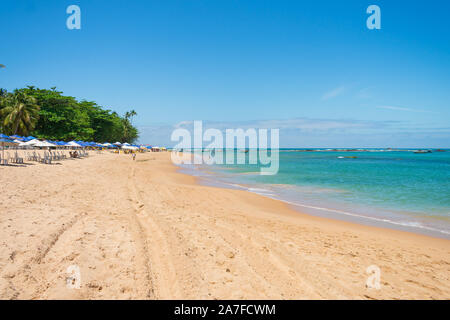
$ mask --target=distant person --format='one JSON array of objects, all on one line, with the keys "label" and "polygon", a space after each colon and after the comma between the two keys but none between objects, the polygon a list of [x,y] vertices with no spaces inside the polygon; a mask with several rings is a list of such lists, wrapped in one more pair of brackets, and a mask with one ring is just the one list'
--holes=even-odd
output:
[{"label": "distant person", "polygon": [[136,153],[132,153],[132,155],[133,161],[134,161],[136,157]]}]

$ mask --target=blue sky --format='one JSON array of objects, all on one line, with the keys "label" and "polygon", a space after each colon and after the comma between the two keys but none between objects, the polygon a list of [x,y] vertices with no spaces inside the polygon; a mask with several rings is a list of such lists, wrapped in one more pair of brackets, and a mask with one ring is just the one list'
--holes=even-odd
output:
[{"label": "blue sky", "polygon": [[[29,85],[45,88],[55,86],[66,94],[82,99],[90,100],[121,113],[134,108],[138,114],[135,123],[141,131],[140,142],[170,145],[170,134],[176,124],[183,121],[204,120],[209,126],[224,127],[277,126],[281,128],[280,145],[286,147],[351,147],[358,146],[387,147],[450,147],[450,26],[447,21],[450,5],[448,1],[311,1],[234,1],[230,0],[138,1],[62,1],[2,0],[0,27],[3,32],[0,47],[0,63],[7,65],[0,72],[0,86],[9,90]],[[82,30],[67,30],[66,25],[66,8],[73,3],[81,7]],[[376,3],[381,9],[381,30],[366,29],[366,7]]]}]

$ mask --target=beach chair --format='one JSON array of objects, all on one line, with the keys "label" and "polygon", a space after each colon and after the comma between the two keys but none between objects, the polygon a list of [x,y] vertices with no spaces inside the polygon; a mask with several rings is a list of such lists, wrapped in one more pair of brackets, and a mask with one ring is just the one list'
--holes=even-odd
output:
[{"label": "beach chair", "polygon": [[15,151],[15,157],[14,155],[15,163],[19,164],[23,164],[24,162],[24,161],[23,157],[19,157],[18,153],[19,152]]},{"label": "beach chair", "polygon": [[1,152],[0,154],[0,165],[8,165],[8,159],[6,158],[2,158]]},{"label": "beach chair", "polygon": [[14,159],[11,157],[9,152],[6,152],[6,159],[9,161],[7,162],[14,163]]},{"label": "beach chair", "polygon": [[52,162],[52,157],[51,152],[46,153],[45,151],[44,153],[44,164],[51,164]]}]

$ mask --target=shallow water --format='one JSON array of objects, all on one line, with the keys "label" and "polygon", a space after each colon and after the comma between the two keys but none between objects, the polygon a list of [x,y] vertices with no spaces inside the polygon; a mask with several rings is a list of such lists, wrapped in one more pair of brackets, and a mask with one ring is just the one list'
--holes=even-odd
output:
[{"label": "shallow water", "polygon": [[407,150],[393,151],[374,149],[369,151],[340,152],[326,151],[299,152],[295,150],[281,150],[279,155],[280,167],[276,176],[260,175],[259,166],[247,164],[233,165],[199,165],[189,167],[189,173],[202,176],[204,183],[244,189],[274,198],[286,201],[293,205],[302,207],[303,212],[353,220],[364,220],[383,223],[402,229],[415,229],[419,232],[450,238],[450,151],[419,154]]}]

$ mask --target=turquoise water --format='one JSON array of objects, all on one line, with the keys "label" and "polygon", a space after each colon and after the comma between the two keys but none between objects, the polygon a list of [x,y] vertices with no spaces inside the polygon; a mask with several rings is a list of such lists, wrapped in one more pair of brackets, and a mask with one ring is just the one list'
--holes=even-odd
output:
[{"label": "turquoise water", "polygon": [[292,150],[281,150],[279,157],[279,173],[271,176],[259,174],[259,166],[246,164],[202,166],[198,168],[206,180],[226,184],[232,187],[242,188],[307,208],[332,213],[336,216],[361,217],[376,221],[388,222],[398,226],[407,226],[440,233],[446,237],[450,234],[450,151],[416,154],[411,151],[383,151],[377,150],[354,152],[334,152],[326,151],[300,152]]}]

